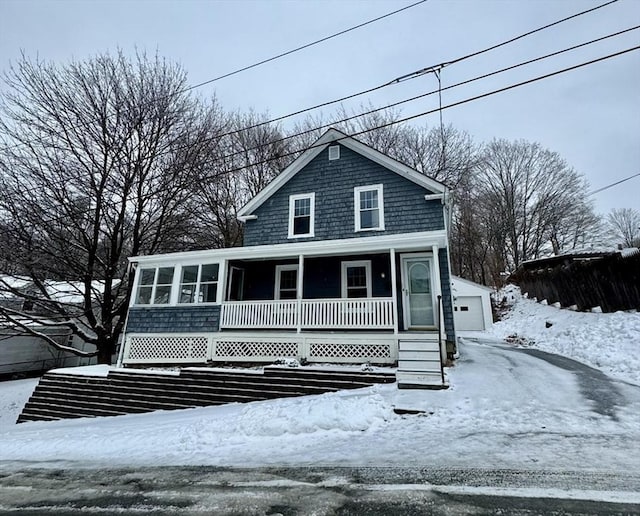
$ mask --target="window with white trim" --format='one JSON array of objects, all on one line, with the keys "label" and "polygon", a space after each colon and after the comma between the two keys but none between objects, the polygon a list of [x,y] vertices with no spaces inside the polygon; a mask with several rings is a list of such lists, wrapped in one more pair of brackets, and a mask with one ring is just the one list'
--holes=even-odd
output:
[{"label": "window with white trim", "polygon": [[215,303],[217,299],[217,293],[219,266],[216,262],[216,264],[204,264],[183,266],[178,303]]},{"label": "window with white trim", "polygon": [[384,211],[383,188],[383,184],[354,187],[354,206],[355,228],[356,232],[363,231],[380,230],[384,230]]},{"label": "window with white trim", "polygon": [[144,268],[140,270],[139,275],[138,289],[137,289],[135,304],[167,304],[170,302],[174,271],[174,267],[158,267],[156,268]]},{"label": "window with white trim", "polygon": [[298,264],[289,264],[287,265],[277,265],[276,268],[275,281],[274,296],[276,300],[284,299],[296,299],[297,295],[298,271]]},{"label": "window with white trim", "polygon": [[314,231],[315,199],[315,193],[307,193],[309,194],[291,195],[289,198],[289,221],[288,238],[309,237],[314,237]]},{"label": "window with white trim", "polygon": [[371,277],[371,260],[360,260],[358,261],[348,261],[342,262],[342,272],[341,276],[342,298],[368,298],[372,297]]}]

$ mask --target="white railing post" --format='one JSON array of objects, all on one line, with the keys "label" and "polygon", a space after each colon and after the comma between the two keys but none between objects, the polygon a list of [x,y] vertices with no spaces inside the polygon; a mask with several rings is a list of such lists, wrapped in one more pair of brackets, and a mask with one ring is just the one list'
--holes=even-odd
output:
[{"label": "white railing post", "polygon": [[301,311],[302,307],[303,288],[304,268],[304,257],[301,253],[298,258],[298,273],[297,278],[296,301],[296,329],[297,333],[301,333],[302,326],[303,320]]},{"label": "white railing post", "polygon": [[390,251],[391,283],[392,281],[392,310],[393,330],[395,335],[397,335],[399,327],[398,322],[397,289],[396,259],[396,252],[393,247]]}]

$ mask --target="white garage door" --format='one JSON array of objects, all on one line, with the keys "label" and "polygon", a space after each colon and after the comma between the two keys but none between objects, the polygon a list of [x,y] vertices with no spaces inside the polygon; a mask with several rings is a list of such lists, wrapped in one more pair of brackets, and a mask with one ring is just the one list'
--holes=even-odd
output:
[{"label": "white garage door", "polygon": [[484,330],[484,322],[481,296],[458,296],[454,303],[454,314],[456,330]]}]

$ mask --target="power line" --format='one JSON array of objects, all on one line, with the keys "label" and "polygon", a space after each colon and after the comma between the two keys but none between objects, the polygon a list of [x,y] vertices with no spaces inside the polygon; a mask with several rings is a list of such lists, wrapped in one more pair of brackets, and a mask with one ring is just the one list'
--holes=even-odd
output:
[{"label": "power line", "polygon": [[[636,46],[621,51],[598,58],[546,74],[485,93],[430,110],[421,113],[396,120],[371,128],[366,129],[334,140],[338,142],[344,139],[349,138],[415,119],[447,109],[455,107],[513,89],[545,79],[571,71],[628,53],[640,49],[640,46]],[[312,145],[308,147],[280,155],[274,158],[270,158],[252,163],[248,165],[225,171],[219,175],[231,173],[243,170],[247,168],[298,154],[304,151],[324,145]],[[215,159],[223,159],[224,157]]]},{"label": "power line", "polygon": [[338,103],[379,90],[380,89],[435,71],[441,68],[445,65],[457,63],[505,45],[564,22],[589,13],[610,5],[619,0],[612,0],[608,2],[587,10],[579,12],[541,27],[537,28],[515,37],[511,38],[500,43],[476,52],[449,61],[445,63],[434,65],[424,68],[419,71],[410,73],[374,87],[332,100],[328,101],[262,122],[236,130],[221,134],[219,137],[227,136],[293,117],[316,109]]},{"label": "power line", "polygon": [[183,93],[237,74],[273,61],[302,50],[345,34],[381,20],[424,3],[429,0],[421,0],[412,4],[375,18],[349,28],[298,47],[293,49],[236,70],[197,84],[175,93]]},{"label": "power line", "polygon": [[[198,88],[254,68],[300,51],[356,30],[417,6],[429,0],[420,0],[414,3],[369,20],[325,37],[319,39],[271,57],[224,74],[216,77],[156,98],[142,106],[156,102],[161,101]],[[91,123],[97,120],[93,120],[74,127],[86,127]],[[361,95],[385,86],[383,85],[358,94]],[[21,143],[13,145],[9,148],[25,145],[25,143]]]},{"label": "power line", "polygon": [[[344,136],[335,140],[337,142],[347,138],[354,137],[387,127],[419,118],[424,116],[455,107],[511,90],[516,88],[549,78],[622,55],[640,49],[640,45],[594,59],[553,72],[539,76],[482,94],[459,101],[440,107],[396,120]],[[293,156],[305,151],[322,146],[323,144],[316,144],[310,146],[283,154],[273,158],[269,158],[251,163],[247,165],[219,172],[216,176],[224,175],[240,171],[251,167],[271,162],[284,157]],[[62,221],[67,219],[55,217],[49,221]],[[623,182],[639,175],[639,173],[619,182]],[[603,189],[589,193],[588,196],[598,192]],[[619,183],[617,183],[604,187],[607,188]]]},{"label": "power line", "polygon": [[[215,136],[219,138],[235,134],[289,118],[317,109],[355,98],[404,81],[441,69],[445,66],[463,61],[506,45],[538,32],[603,8],[617,2],[619,0],[610,0],[610,1],[595,7],[574,14],[516,36],[502,42],[469,54],[407,74],[382,84],[343,97],[328,101],[284,115],[262,122]],[[416,6],[428,0],[422,0],[345,30],[273,57],[212,79],[160,97],[153,101],[162,100],[197,88],[210,83],[290,54],[348,32]],[[7,147],[9,149],[26,145],[26,141]],[[83,124],[80,126],[88,126],[92,121]]]},{"label": "power line", "polygon": [[[436,89],[428,92],[377,108],[340,119],[276,139],[269,142],[271,144],[279,143],[294,138],[315,132],[324,129],[352,120],[423,98],[452,89],[511,70],[537,62],[620,35],[631,31],[640,29],[640,24],[639,25],[579,44],[554,52],[494,71],[441,88]],[[203,139],[202,141],[210,141],[233,135],[248,129],[259,127],[270,122],[264,122],[247,128],[232,131],[220,134],[210,138]],[[216,158],[217,160],[221,160],[233,157],[249,151],[260,149],[256,146],[229,154]]]},{"label": "power line", "polygon": [[585,195],[590,196],[608,189],[630,180],[636,177],[640,176],[640,172],[625,178],[616,182],[612,183],[600,188],[590,192]]},{"label": "power line", "polygon": [[572,15],[532,30],[502,42],[472,53],[466,55],[453,60],[443,62],[402,76],[390,82],[394,83],[401,82],[433,71],[474,57],[483,54],[519,40],[528,36],[570,20],[610,5],[617,2],[619,0],[612,0],[595,7]]}]

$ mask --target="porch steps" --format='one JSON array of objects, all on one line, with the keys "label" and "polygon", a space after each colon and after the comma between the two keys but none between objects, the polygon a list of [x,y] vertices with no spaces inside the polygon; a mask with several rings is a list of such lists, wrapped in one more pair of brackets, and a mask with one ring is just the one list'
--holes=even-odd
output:
[{"label": "porch steps", "polygon": [[412,340],[400,340],[398,348],[398,368],[396,373],[398,388],[411,389],[440,389],[449,387],[445,382],[442,366],[440,346],[438,340],[423,339],[425,340],[410,339]]},{"label": "porch steps", "polygon": [[324,370],[299,368],[265,367],[261,373],[228,370],[182,369],[179,375],[157,372],[132,372],[124,370],[113,370],[105,377],[49,372],[42,377],[18,418],[18,423],[30,421],[47,421],[76,418],[114,416],[149,412],[159,410],[171,410],[299,396],[366,387],[378,383],[392,383],[396,381],[395,373]]}]

